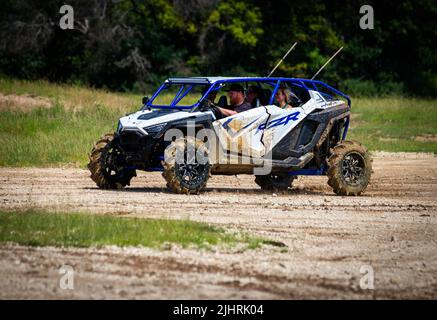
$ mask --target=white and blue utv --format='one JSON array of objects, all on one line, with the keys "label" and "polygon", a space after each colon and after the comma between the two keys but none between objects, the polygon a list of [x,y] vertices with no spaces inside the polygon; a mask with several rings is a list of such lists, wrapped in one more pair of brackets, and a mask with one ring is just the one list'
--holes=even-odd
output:
[{"label": "white and blue utv", "polygon": [[[364,146],[357,142],[345,140],[349,126],[351,102],[347,95],[320,81],[295,78],[192,77],[193,78],[168,78],[150,99],[144,97],[142,110],[121,118],[114,133],[105,135],[94,145],[88,166],[92,180],[102,189],[113,189],[127,186],[138,170],[151,171],[162,171],[168,187],[172,192],[189,194],[198,193],[204,189],[211,174],[229,175],[250,174],[255,175],[255,181],[263,190],[286,190],[291,187],[293,179],[300,175],[327,175],[329,184],[337,195],[360,195],[368,185],[372,171],[370,155]],[[257,88],[257,96],[252,109],[225,117],[220,108],[229,108],[226,93],[228,87],[236,83],[246,88]],[[275,94],[279,88],[286,88],[293,93],[292,109],[282,109],[275,104]],[[207,160],[198,161],[187,156],[188,145],[193,145],[196,155],[202,153]],[[181,151],[183,156],[181,161],[175,161],[175,154]],[[218,97],[218,102],[211,101],[211,92]]]}]

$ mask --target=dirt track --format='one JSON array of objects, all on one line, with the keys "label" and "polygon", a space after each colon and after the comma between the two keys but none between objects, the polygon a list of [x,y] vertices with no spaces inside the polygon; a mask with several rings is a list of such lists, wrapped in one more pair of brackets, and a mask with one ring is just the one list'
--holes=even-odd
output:
[{"label": "dirt track", "polygon": [[[309,298],[437,298],[437,157],[423,154],[375,154],[373,179],[365,195],[358,197],[336,197],[326,184],[326,177],[300,177],[292,190],[285,194],[273,194],[260,191],[249,176],[227,177],[212,177],[206,192],[198,196],[173,195],[163,189],[164,183],[159,173],[141,174],[128,189],[121,191],[103,191],[96,189],[85,170],[71,169],[22,169],[0,168],[0,208],[9,210],[39,207],[54,210],[70,210],[154,218],[188,219],[222,225],[228,228],[242,230],[284,243],[288,250],[267,246],[261,249],[241,252],[209,252],[174,248],[167,251],[127,248],[78,249],[32,248],[0,245],[0,298],[201,298],[265,298],[270,299]],[[75,290],[59,290],[59,269],[65,263],[75,268]],[[360,289],[360,269],[364,264],[374,267],[375,290]]]}]

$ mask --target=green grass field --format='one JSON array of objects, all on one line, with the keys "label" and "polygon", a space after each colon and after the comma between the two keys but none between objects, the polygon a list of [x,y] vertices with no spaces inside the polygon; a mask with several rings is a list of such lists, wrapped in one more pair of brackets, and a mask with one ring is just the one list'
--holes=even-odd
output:
[{"label": "green grass field", "polygon": [[377,151],[408,152],[437,152],[437,100],[433,100],[412,98],[398,98],[369,98],[353,99],[351,127],[349,133],[348,139],[354,139],[360,141],[364,144],[371,150]]},{"label": "green grass field", "polygon": [[[27,95],[48,98],[52,103],[52,108],[35,108],[30,111],[17,110],[11,102],[5,107],[0,99],[0,166],[60,166],[67,165],[83,167],[87,164],[87,155],[96,139],[105,133],[114,131],[119,117],[140,108],[141,95],[118,94],[105,91],[73,86],[52,84],[44,81],[33,82],[0,78],[0,95]],[[352,120],[348,138],[360,141],[373,151],[412,152],[430,152],[437,153],[437,100],[431,100],[415,98],[391,97],[393,98],[352,98]]]},{"label": "green grass field", "polygon": [[268,241],[240,233],[230,233],[220,228],[197,222],[172,220],[156,220],[132,218],[125,218],[87,214],[67,213],[47,213],[40,211],[29,210],[24,212],[0,212],[0,243],[10,242],[22,245],[39,246],[83,247],[113,245],[122,247],[131,246],[138,246],[160,248],[169,244],[176,244],[185,247],[204,248],[208,249],[214,246],[226,248],[231,248],[238,244],[242,244],[244,249],[256,249],[263,243],[272,243]]}]

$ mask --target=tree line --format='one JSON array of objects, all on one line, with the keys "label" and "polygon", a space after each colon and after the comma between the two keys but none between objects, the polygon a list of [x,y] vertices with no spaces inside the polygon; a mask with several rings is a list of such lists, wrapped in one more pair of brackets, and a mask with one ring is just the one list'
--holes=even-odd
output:
[{"label": "tree line", "polygon": [[[324,2],[317,0],[292,1],[288,0],[150,0],[3,0],[0,12],[0,73],[6,76],[82,84],[114,90],[140,92],[151,90],[166,77],[174,76],[228,75],[233,76],[266,76],[293,43],[297,40],[298,46],[275,73],[275,76],[294,77],[311,77],[317,70],[339,47],[344,46],[342,53],[320,74],[319,78],[354,95],[375,95],[396,94],[437,96],[436,56],[437,24],[437,3],[433,0],[370,1],[350,0]],[[59,10],[63,4],[71,5],[74,10],[74,30],[63,30],[58,26],[62,15]],[[374,28],[363,30],[360,26],[360,7],[368,4],[374,9]]]}]

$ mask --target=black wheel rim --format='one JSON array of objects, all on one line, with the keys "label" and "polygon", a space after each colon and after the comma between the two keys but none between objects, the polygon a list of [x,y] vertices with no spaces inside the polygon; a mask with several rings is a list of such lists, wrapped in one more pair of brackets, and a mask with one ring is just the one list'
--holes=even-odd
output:
[{"label": "black wheel rim", "polygon": [[365,164],[363,156],[361,154],[354,152],[346,154],[342,162],[342,174],[344,181],[350,185],[355,185],[359,184],[361,180],[364,175],[365,168]]},{"label": "black wheel rim", "polygon": [[202,164],[196,163],[190,164],[184,163],[182,164],[176,164],[176,173],[182,184],[186,187],[190,188],[195,188],[202,184],[208,171],[208,164]]},{"label": "black wheel rim", "polygon": [[187,150],[185,150],[184,155],[184,163],[176,163],[175,170],[176,168],[176,174],[180,181],[183,186],[192,189],[198,188],[203,182],[208,174],[209,163],[201,164],[196,161],[195,157],[189,161],[187,159]]}]

